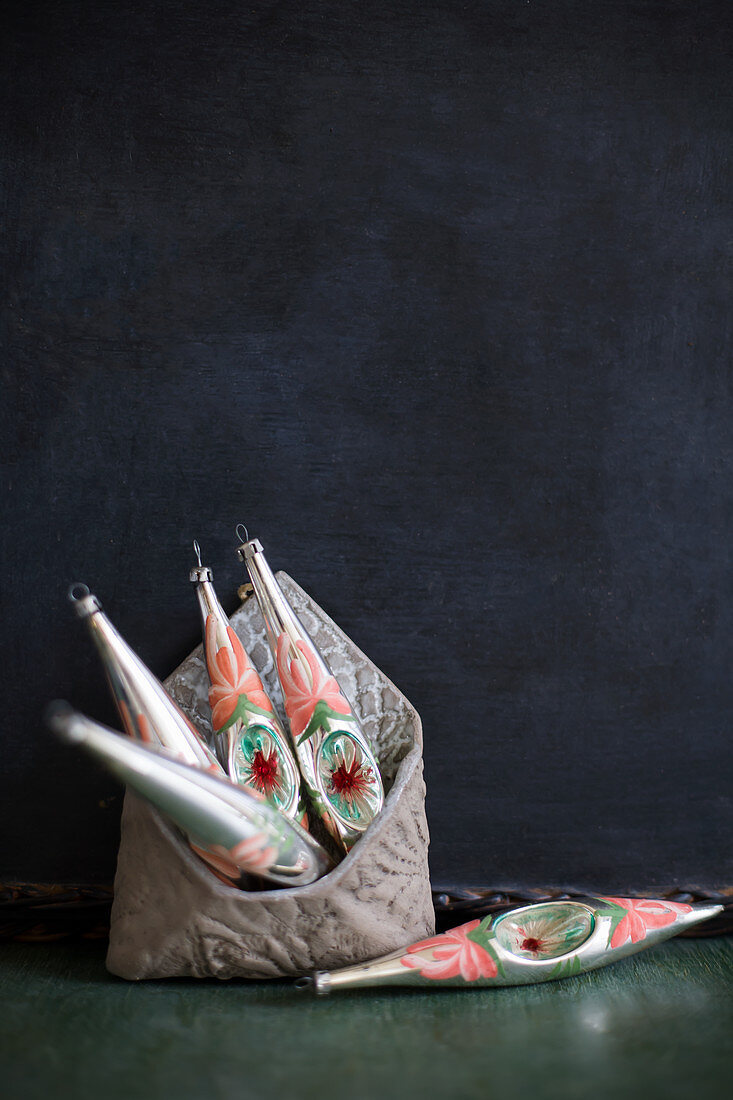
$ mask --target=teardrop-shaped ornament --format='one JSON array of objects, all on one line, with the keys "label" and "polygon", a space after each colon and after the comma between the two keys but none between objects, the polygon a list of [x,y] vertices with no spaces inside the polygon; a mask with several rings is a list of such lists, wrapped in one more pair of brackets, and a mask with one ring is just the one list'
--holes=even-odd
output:
[{"label": "teardrop-shaped ornament", "polygon": [[308,833],[260,798],[222,778],[208,774],[199,768],[174,760],[163,749],[135,742],[102,726],[63,703],[55,703],[47,710],[47,720],[52,729],[67,741],[82,746],[120,779],[146,798],[186,834],[192,849],[224,881],[239,886],[250,886],[248,876],[254,875],[280,886],[308,885],[324,874],[330,865],[329,857]]},{"label": "teardrop-shaped ornament", "polygon": [[75,584],[69,591],[69,597],[78,616],[85,621],[101,658],[124,728],[130,737],[145,743],[157,744],[169,750],[180,760],[220,776],[225,774],[216,757],[199,732],[166,691],[163,686],[122,637],[105,614],[97,597],[90,593],[86,585]]},{"label": "teardrop-shaped ornament", "polygon": [[661,942],[721,912],[722,905],[691,905],[663,900],[593,896],[570,901],[555,901],[525,906],[499,916],[475,920],[372,961],[298,980],[300,985],[322,995],[338,989],[388,985],[472,988],[531,984],[568,977],[599,968]]},{"label": "teardrop-shaped ornament", "polygon": [[377,761],[369,741],[341,687],[282,591],[266,560],[260,541],[248,539],[239,546],[237,553],[246,566],[264,618],[268,641],[274,656],[300,768],[316,811],[343,851],[347,851],[356,843],[383,807],[384,791]]},{"label": "teardrop-shaped ornament", "polygon": [[301,778],[293,750],[259,675],[221,605],[213,585],[213,574],[210,568],[202,565],[198,543],[194,542],[199,564],[190,571],[190,579],[195,585],[203,626],[205,658],[210,680],[209,700],[212,713],[212,723],[220,757],[232,781],[263,796],[272,805],[307,828],[307,817],[301,796]]}]

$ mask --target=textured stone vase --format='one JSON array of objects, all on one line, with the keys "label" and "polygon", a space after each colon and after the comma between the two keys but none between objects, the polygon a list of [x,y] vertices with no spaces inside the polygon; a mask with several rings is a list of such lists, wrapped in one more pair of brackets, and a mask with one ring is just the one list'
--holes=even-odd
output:
[{"label": "textured stone vase", "polygon": [[[177,830],[147,804],[129,792],[125,799],[107,965],[110,972],[130,980],[173,976],[271,978],[303,974],[315,969],[335,968],[379,956],[433,933],[434,921],[427,861],[428,840],[422,771],[422,734],[419,716],[404,697],[289,576],[279,572],[277,580],[345,690],[376,750],[387,794],[384,810],[349,854],[331,873],[308,887],[247,893],[220,883],[186,845]],[[210,731],[207,676],[201,646],[167,679],[166,687],[199,728]],[[280,705],[281,693],[256,600],[249,598],[233,616],[231,622],[251,656],[276,707]]]}]

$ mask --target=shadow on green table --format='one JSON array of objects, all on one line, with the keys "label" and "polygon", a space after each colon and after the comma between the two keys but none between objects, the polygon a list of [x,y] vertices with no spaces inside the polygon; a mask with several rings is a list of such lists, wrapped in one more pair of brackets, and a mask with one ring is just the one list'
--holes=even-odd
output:
[{"label": "shadow on green table", "polygon": [[172,981],[128,984],[105,973],[103,944],[1,945],[2,1009],[0,1016],[3,1094],[13,1100],[40,1097],[161,1098],[217,1100],[232,1097],[260,1100],[386,1100],[444,1096],[450,1098],[533,1096],[537,1098],[699,1098],[725,1095],[733,1071],[733,940],[720,938],[704,941],[675,941],[595,973],[541,986],[494,990],[361,990],[319,999],[295,991],[290,983]]}]

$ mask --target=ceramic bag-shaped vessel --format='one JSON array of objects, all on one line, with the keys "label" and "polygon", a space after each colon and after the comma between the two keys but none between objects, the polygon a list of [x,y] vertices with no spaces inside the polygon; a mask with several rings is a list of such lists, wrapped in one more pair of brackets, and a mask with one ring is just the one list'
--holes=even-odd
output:
[{"label": "ceramic bag-shaped vessel", "polygon": [[[276,575],[286,595],[346,691],[378,755],[386,793],[384,809],[345,858],[330,874],[308,886],[250,893],[229,887],[213,878],[167,822],[145,803],[128,792],[124,808],[107,965],[111,972],[128,979],[181,976],[268,978],[299,975],[314,970],[331,969],[377,957],[434,932],[434,918],[427,861],[428,840],[422,772],[422,732],[419,716],[404,697],[333,622],[286,574]],[[230,620],[261,674],[265,687],[277,708],[281,708],[282,698],[261,615],[255,599],[248,599]],[[207,672],[200,646],[166,682],[167,689],[199,728],[210,729]]]}]

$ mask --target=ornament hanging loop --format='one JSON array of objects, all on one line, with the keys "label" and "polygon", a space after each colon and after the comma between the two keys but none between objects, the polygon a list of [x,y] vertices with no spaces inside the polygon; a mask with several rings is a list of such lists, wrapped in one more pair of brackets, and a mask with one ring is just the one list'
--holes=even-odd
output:
[{"label": "ornament hanging loop", "polygon": [[70,586],[68,593],[68,598],[74,608],[75,612],[80,619],[85,619],[101,610],[101,604],[97,598],[90,591],[89,587],[83,583],[76,582]]},{"label": "ornament hanging loop", "polygon": [[75,582],[68,588],[68,599],[73,603],[78,602],[90,595],[90,589],[85,583]]},{"label": "ornament hanging loop", "polygon": [[200,546],[198,540],[194,538],[193,543],[193,548],[196,555],[198,564],[191,569],[189,576],[190,582],[202,582],[206,581],[211,582],[213,579],[213,571],[207,566],[203,566]]}]

